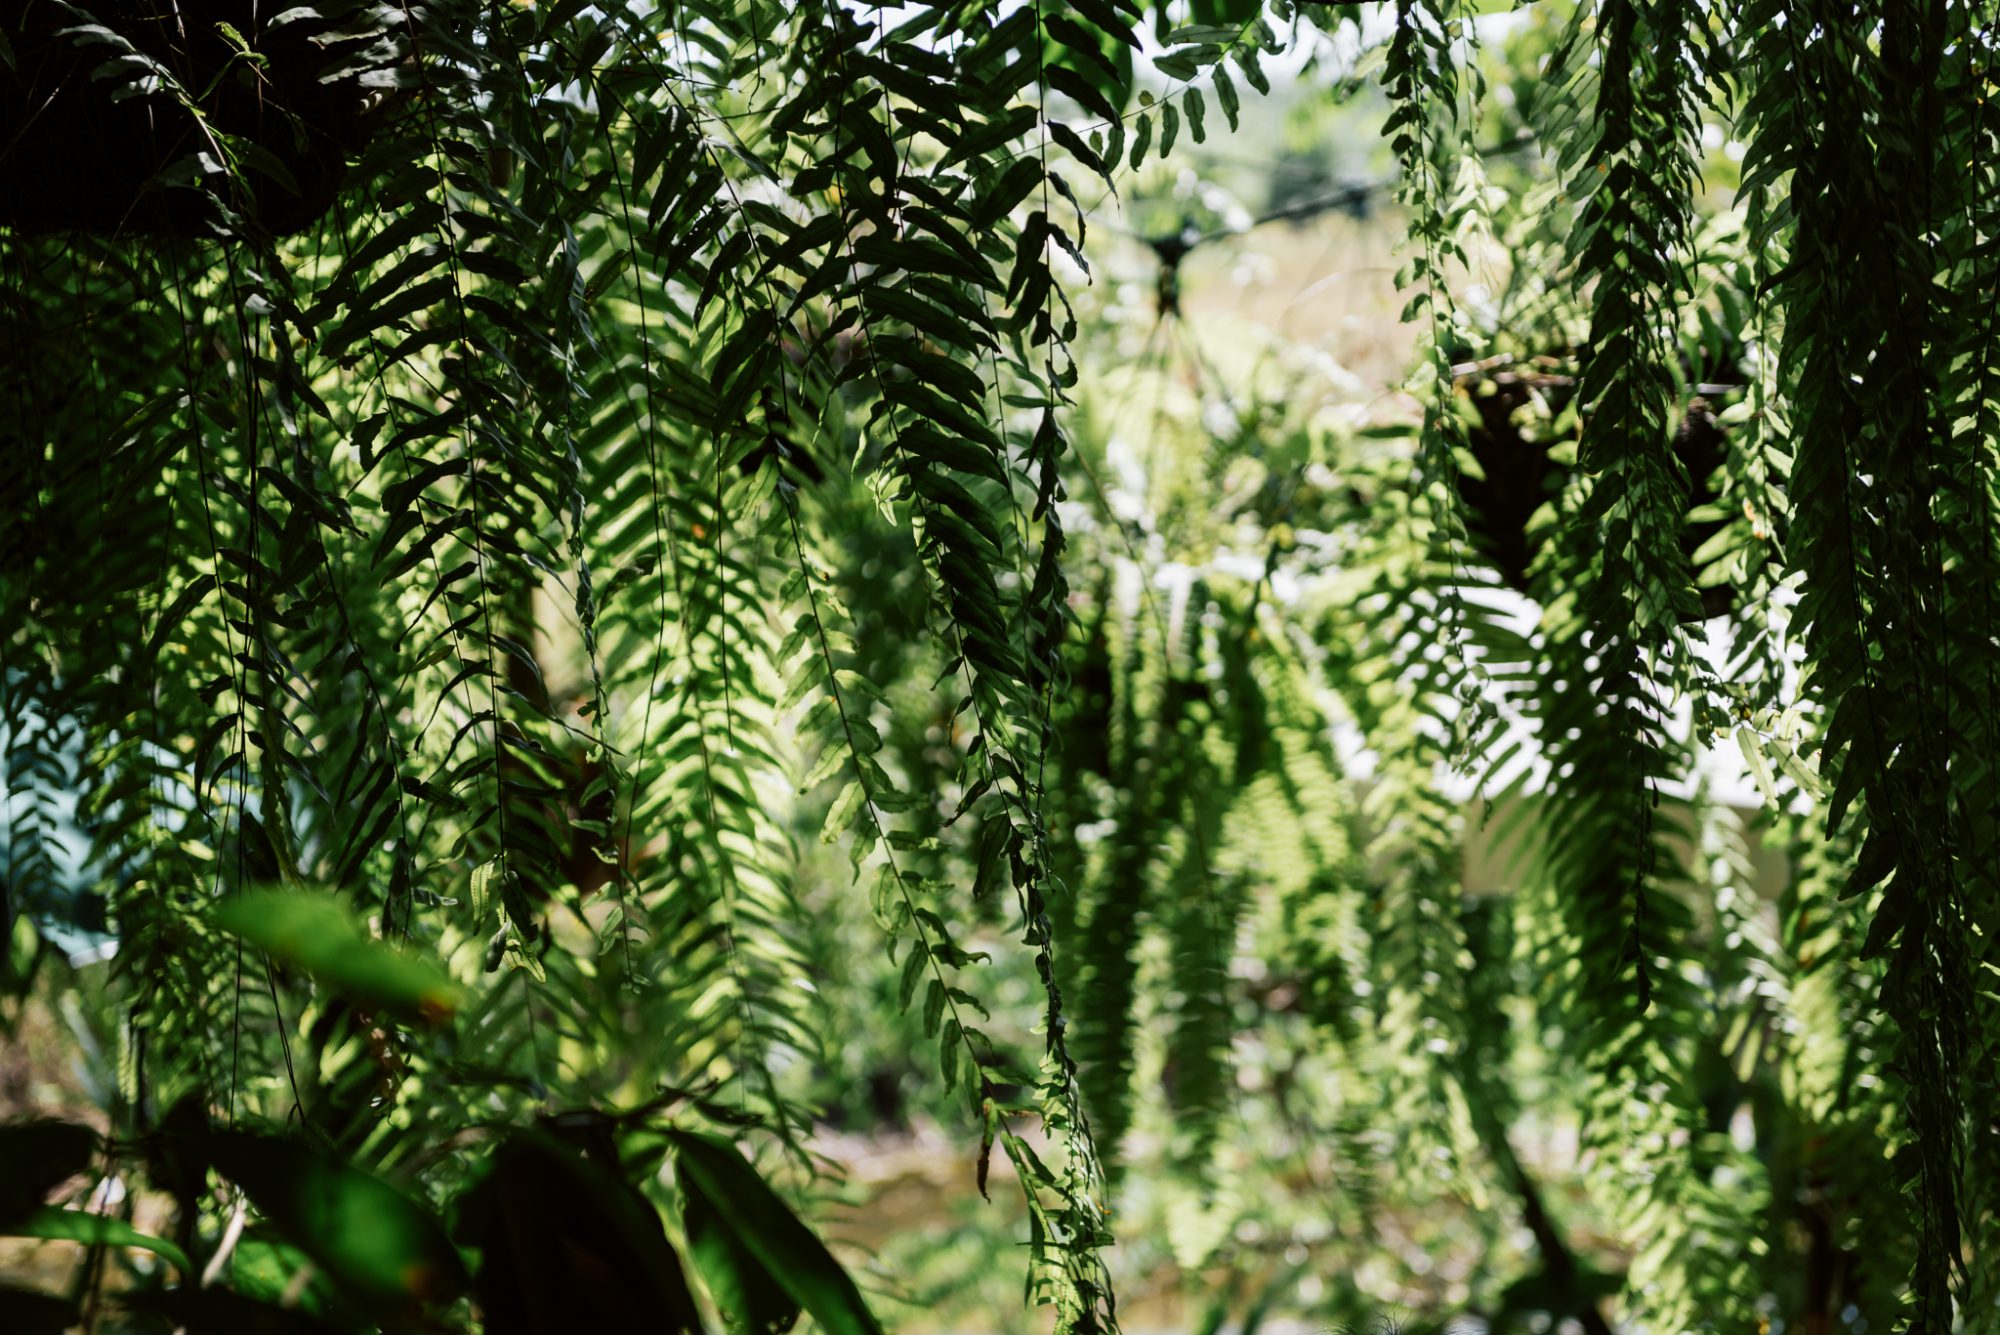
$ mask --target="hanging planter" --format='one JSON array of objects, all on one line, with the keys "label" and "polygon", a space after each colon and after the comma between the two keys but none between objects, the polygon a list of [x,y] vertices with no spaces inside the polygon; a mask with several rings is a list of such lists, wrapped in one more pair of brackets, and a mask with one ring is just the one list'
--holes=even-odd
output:
[{"label": "hanging planter", "polygon": [[[1510,587],[1529,593],[1529,572],[1544,539],[1533,520],[1538,509],[1556,499],[1575,465],[1569,451],[1559,449],[1569,435],[1556,428],[1574,398],[1575,380],[1568,357],[1540,355],[1524,359],[1505,356],[1454,366],[1454,380],[1466,409],[1466,444],[1478,471],[1462,468],[1456,479],[1471,542]],[[1707,396],[1729,391],[1733,384],[1700,383],[1675,424],[1675,449],[1690,484],[1689,509],[1718,500],[1712,480],[1726,458],[1727,438]],[[1685,524],[1680,535],[1683,549],[1691,558],[1722,526],[1721,520]],[[1723,614],[1733,602],[1734,589],[1724,584],[1700,590],[1703,617]]]},{"label": "hanging planter", "polygon": [[138,4],[97,0],[95,9],[58,0],[19,5],[1,30],[11,58],[0,61],[0,224],[21,233],[196,236],[256,227],[273,236],[299,231],[328,210],[342,182],[349,156],[363,148],[413,75],[410,13],[396,5],[343,3],[293,7],[247,0],[167,0]]}]

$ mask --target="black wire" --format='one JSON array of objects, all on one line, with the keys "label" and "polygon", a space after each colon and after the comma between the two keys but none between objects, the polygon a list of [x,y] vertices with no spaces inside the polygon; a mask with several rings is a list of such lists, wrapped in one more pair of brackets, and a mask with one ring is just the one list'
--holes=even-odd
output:
[{"label": "black wire", "polygon": [[[1364,216],[1374,197],[1394,190],[1395,180],[1351,182],[1329,192],[1273,209],[1254,217],[1245,226],[1198,232],[1190,219],[1177,232],[1164,235],[1147,235],[1101,219],[1097,225],[1136,239],[1153,249],[1163,264],[1177,266],[1189,251],[1203,244],[1245,235],[1256,228],[1280,221],[1302,222],[1329,212],[1346,212],[1355,217]],[[1533,137],[1522,137],[1509,142],[1483,147],[1478,151],[1481,157],[1503,156],[1533,147],[1538,143]]]},{"label": "black wire", "polygon": [[1096,225],[1136,239],[1153,249],[1163,264],[1177,265],[1196,246],[1244,235],[1256,228],[1280,221],[1302,221],[1331,211],[1362,212],[1371,198],[1393,188],[1393,181],[1352,183],[1326,195],[1314,197],[1259,215],[1242,227],[1198,231],[1191,220],[1185,220],[1180,229],[1173,233],[1149,235],[1101,219]]}]

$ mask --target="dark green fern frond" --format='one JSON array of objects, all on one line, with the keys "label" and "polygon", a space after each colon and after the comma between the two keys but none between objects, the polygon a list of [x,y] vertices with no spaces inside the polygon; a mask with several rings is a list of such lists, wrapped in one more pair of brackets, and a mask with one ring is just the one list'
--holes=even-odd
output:
[{"label": "dark green fern frond", "polygon": [[[1882,1004],[1897,1023],[1914,1145],[1906,1159],[1924,1228],[1913,1279],[1916,1330],[1944,1329],[1949,1322],[1963,1223],[1956,1166],[1962,1153],[1962,1078],[1972,1001],[1963,876],[1950,832],[1956,822],[1949,772],[1959,741],[1948,719],[1943,573],[1949,562],[1938,523],[1951,472],[1931,443],[1953,433],[1937,409],[1935,348],[1959,344],[1953,311],[1933,295],[1940,259],[1929,240],[1953,214],[1968,153],[1948,139],[1939,92],[1944,58],[1968,17],[1959,9],[1846,16],[1786,14],[1813,29],[1813,38],[1760,39],[1756,49],[1766,91],[1752,107],[1772,170],[1792,170],[1791,205],[1797,220],[1787,278],[1786,371],[1795,388],[1794,565],[1809,572],[1797,613],[1812,666],[1810,687],[1823,708],[1822,768],[1829,778],[1828,830],[1840,830],[1858,800],[1867,822],[1850,892],[1886,887],[1868,941],[1891,961]],[[1893,240],[1885,249],[1876,226],[1855,221],[1862,215],[1886,221]],[[1953,531],[1976,535],[1977,517]]]}]

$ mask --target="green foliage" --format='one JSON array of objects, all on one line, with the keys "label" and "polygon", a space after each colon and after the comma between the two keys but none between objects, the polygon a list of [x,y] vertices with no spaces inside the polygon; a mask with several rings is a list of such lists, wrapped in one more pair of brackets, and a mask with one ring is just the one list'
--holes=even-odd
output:
[{"label": "green foliage", "polygon": [[443,1018],[457,1007],[456,989],[444,971],[428,959],[405,956],[368,939],[333,897],[321,894],[249,891],[223,904],[217,913],[217,926],[265,953],[273,963],[302,969],[329,993],[404,1018]]},{"label": "green foliage", "polygon": [[318,1262],[339,1284],[365,1302],[393,1306],[449,1299],[466,1286],[462,1261],[435,1220],[391,1186],[330,1154],[231,1128],[194,1137],[182,1150],[240,1187],[273,1229]]},{"label": "green foliage", "polygon": [[703,1220],[701,1229],[690,1227],[690,1241],[709,1258],[704,1270],[729,1274],[724,1290],[737,1296],[737,1312],[746,1313],[753,1293],[760,1299],[775,1285],[795,1303],[789,1314],[765,1318],[774,1324],[788,1326],[802,1307],[831,1335],[868,1335],[881,1330],[845,1272],[728,1143],[689,1132],[671,1136],[686,1209]]},{"label": "green foliage", "polygon": [[[1299,1279],[1291,1245],[1326,1244],[1318,1314],[1353,1321],[1381,1296],[1366,1255],[1396,1214],[1439,1308],[1601,1329],[1991,1329],[2000,1243],[1996,836],[1995,257],[1992,14],[1970,5],[1542,1],[1497,24],[1482,3],[976,5],[323,3],[278,13],[194,5],[179,22],[58,2],[5,20],[5,98],[63,109],[18,131],[26,162],[91,153],[88,186],[0,214],[0,340],[11,356],[0,497],[0,697],[9,996],[63,996],[104,1125],[38,1121],[0,1129],[0,1230],[83,1244],[91,1260],[72,1295],[0,1294],[4,1321],[238,1328],[883,1330],[893,1277],[825,1241],[825,1123],[942,1114],[1026,1258],[1026,1295],[1065,1331],[1115,1330],[1118,1255],[1230,1265],[1246,1331]],[[1355,401],[1295,343],[1213,338],[1178,295],[1195,223],[1150,246],[1156,327],[1119,352],[1101,206],[1239,131],[1284,50],[1383,96],[1416,364],[1394,406]],[[1718,753],[1746,766],[1747,820],[1713,790]],[[177,134],[112,151],[110,129],[139,114]]]}]

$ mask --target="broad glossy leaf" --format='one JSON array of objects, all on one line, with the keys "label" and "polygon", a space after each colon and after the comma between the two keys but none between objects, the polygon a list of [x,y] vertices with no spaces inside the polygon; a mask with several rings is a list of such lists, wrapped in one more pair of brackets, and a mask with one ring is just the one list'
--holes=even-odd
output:
[{"label": "broad glossy leaf", "polygon": [[711,1298],[732,1332],[771,1335],[791,1329],[800,1315],[800,1304],[749,1249],[691,1175],[681,1180],[683,1225],[691,1252]]},{"label": "broad glossy leaf", "polygon": [[573,1331],[701,1331],[700,1320],[677,1257],[653,1205],[620,1175],[570,1143],[538,1130],[515,1131],[494,1155],[490,1168],[456,1203],[455,1237],[482,1253],[473,1293],[485,1320],[486,1335],[564,1335]]},{"label": "broad glossy leaf", "polygon": [[17,1236],[78,1242],[94,1246],[126,1246],[154,1252],[170,1262],[185,1274],[190,1272],[188,1258],[174,1243],[139,1232],[123,1220],[86,1211],[44,1206],[5,1230]]},{"label": "broad glossy leaf", "polygon": [[338,896],[323,892],[264,891],[246,893],[224,904],[216,916],[223,929],[262,949],[280,962],[302,970],[328,989],[367,1005],[434,1022],[451,1014],[460,1002],[459,990],[439,965],[368,938]]},{"label": "broad glossy leaf", "polygon": [[238,1130],[221,1130],[208,1133],[202,1145],[215,1170],[242,1188],[272,1227],[309,1255],[355,1295],[382,1304],[447,1300],[464,1289],[467,1280],[460,1257],[433,1216],[390,1184],[326,1152],[295,1142]]},{"label": "broad glossy leaf", "polygon": [[755,1260],[783,1289],[831,1335],[882,1335],[882,1328],[867,1307],[853,1281],[817,1238],[770,1188],[731,1144],[696,1132],[669,1132],[682,1182],[691,1184],[715,1209],[715,1220],[732,1234],[744,1253]]}]

